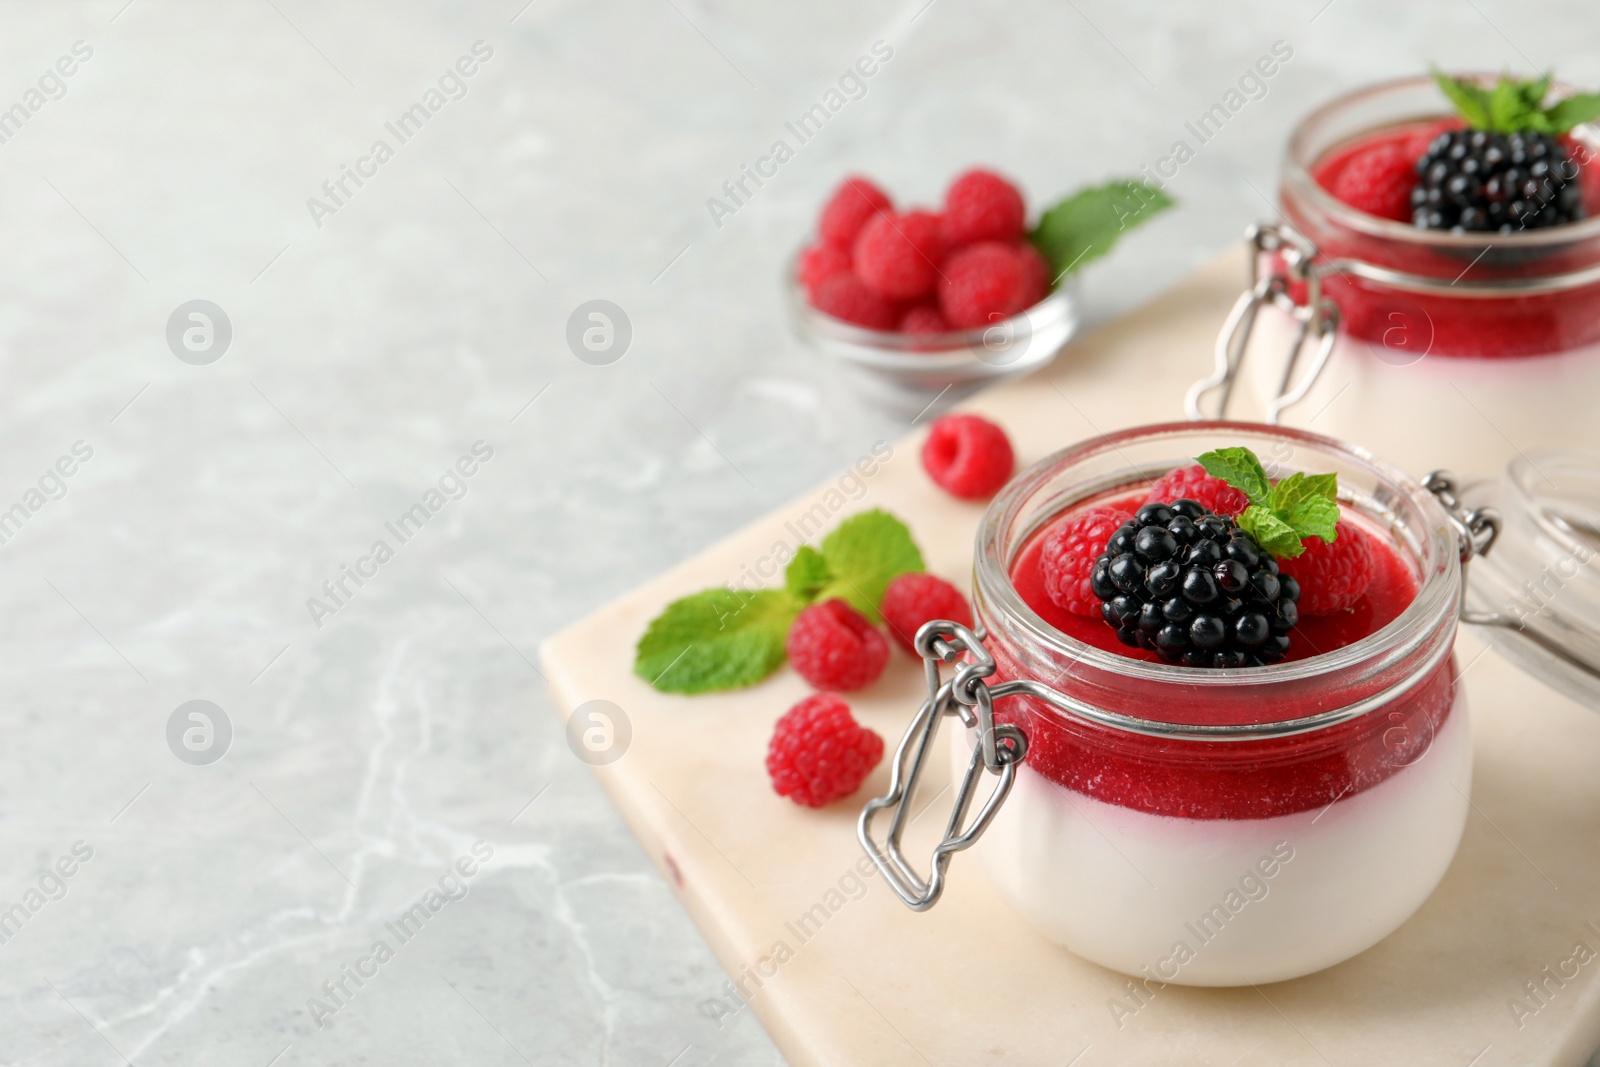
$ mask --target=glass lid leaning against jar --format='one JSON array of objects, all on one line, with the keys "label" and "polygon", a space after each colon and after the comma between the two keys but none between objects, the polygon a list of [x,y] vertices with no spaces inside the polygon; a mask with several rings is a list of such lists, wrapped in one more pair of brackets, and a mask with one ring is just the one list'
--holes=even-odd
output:
[{"label": "glass lid leaning against jar", "polygon": [[[1379,942],[1421,906],[1451,863],[1466,819],[1472,774],[1470,727],[1453,651],[1468,561],[1490,550],[1500,526],[1492,509],[1468,508],[1452,478],[1438,473],[1419,482],[1360,448],[1304,431],[1237,422],[1187,422],[1133,428],[1062,450],[1021,473],[989,506],[975,541],[974,628],[932,621],[917,634],[929,691],[896,753],[888,795],[867,803],[857,829],[862,845],[907,905],[920,912],[938,901],[952,855],[973,846],[1002,897],[1045,936],[1095,963],[1162,982],[1218,986],[1283,980],[1332,966]],[[917,789],[945,716],[962,720],[950,743],[954,807],[925,875],[902,847]],[[1317,492],[1337,497],[1337,536],[1285,543],[1267,511],[1295,526]],[[1089,578],[1061,581],[1063,550],[1105,544]],[[1361,557],[1363,585],[1349,584],[1350,565],[1329,563],[1338,544]],[[1594,487],[1600,490],[1600,457],[1591,457]],[[1506,625],[1480,610],[1475,621]]]},{"label": "glass lid leaning against jar", "polygon": [[[1593,398],[1600,393],[1600,130],[1590,121],[1600,99],[1560,84],[1437,74],[1372,85],[1336,98],[1304,118],[1290,136],[1280,176],[1280,217],[1249,230],[1250,284],[1218,342],[1215,372],[1190,391],[1190,417],[1224,413],[1232,392],[1251,402],[1270,423],[1283,421],[1363,443],[1414,471],[1446,466],[1472,476],[1494,476],[1519,449],[1556,445],[1600,448],[1600,422],[1593,417]],[[1521,109],[1479,114],[1473,97],[1487,102],[1503,81]]]}]

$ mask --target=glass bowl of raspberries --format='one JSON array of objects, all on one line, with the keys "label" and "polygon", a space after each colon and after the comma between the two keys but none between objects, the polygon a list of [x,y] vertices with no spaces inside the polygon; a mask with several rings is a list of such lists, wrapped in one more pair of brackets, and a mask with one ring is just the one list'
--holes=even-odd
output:
[{"label": "glass bowl of raspberries", "polygon": [[[1600,97],[1551,80],[1440,72],[1368,86],[1336,98],[1303,118],[1289,140],[1280,176],[1281,219],[1252,229],[1252,253],[1260,276],[1278,284],[1249,335],[1242,394],[1286,421],[1363,443],[1413,470],[1447,466],[1477,476],[1495,475],[1518,449],[1565,443],[1576,432],[1588,447],[1600,447],[1600,424],[1586,413],[1586,398],[1600,393],[1600,127]],[[1329,355],[1297,336],[1308,320],[1337,323],[1328,333]]]},{"label": "glass bowl of raspberries", "polygon": [[[1061,450],[1018,475],[992,502],[977,531],[973,605],[976,627],[930,621],[915,640],[930,669],[929,694],[897,756],[893,787],[910,798],[939,720],[952,716],[952,792],[968,800],[926,884],[892,877],[927,861],[880,855],[880,866],[914,909],[936,899],[949,852],[973,844],[1002,896],[1045,935],[1097,964],[1164,983],[1221,987],[1292,979],[1339,963],[1387,937],[1421,906],[1450,866],[1466,822],[1472,766],[1472,735],[1454,649],[1467,559],[1492,542],[1493,522],[1461,509],[1444,480],[1421,483],[1358,447],[1310,433],[1242,422],[1207,421],[1133,427]],[[871,835],[872,815],[893,801],[869,803],[860,827],[870,854],[900,847],[892,829],[883,846]]]},{"label": "glass bowl of raspberries", "polygon": [[973,169],[958,176],[949,186],[938,209],[900,208],[872,181],[858,176],[845,179],[824,204],[814,238],[793,257],[786,272],[792,321],[801,338],[851,369],[872,400],[908,415],[922,412],[937,399],[952,402],[988,383],[1032,371],[1052,360],[1075,330],[1078,320],[1069,277],[1063,279],[1029,237],[1024,197],[1011,181],[989,170]]}]

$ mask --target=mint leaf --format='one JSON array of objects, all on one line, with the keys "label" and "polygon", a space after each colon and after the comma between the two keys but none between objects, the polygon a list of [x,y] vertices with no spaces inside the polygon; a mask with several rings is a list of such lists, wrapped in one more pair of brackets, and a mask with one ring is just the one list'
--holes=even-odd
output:
[{"label": "mint leaf", "polygon": [[1270,505],[1272,490],[1271,484],[1258,458],[1250,449],[1243,447],[1230,447],[1211,451],[1197,457],[1197,461],[1211,476],[1222,479],[1235,488],[1245,493],[1252,505]]},{"label": "mint leaf", "polygon": [[1050,264],[1054,283],[1088,262],[1105,255],[1125,232],[1173,205],[1174,201],[1159,189],[1137,180],[1116,179],[1099,186],[1082,189],[1044,212],[1029,238]]},{"label": "mint leaf", "polygon": [[1543,101],[1552,84],[1552,76],[1547,74],[1536,80],[1514,83],[1521,96],[1524,103],[1524,110],[1528,112],[1537,112],[1542,109]]},{"label": "mint leaf", "polygon": [[1236,520],[1239,527],[1252,535],[1262,548],[1277,558],[1294,558],[1303,553],[1304,547],[1300,537],[1290,525],[1273,513],[1269,507],[1253,504],[1244,511]]},{"label": "mint leaf", "polygon": [[1550,132],[1555,134],[1564,133],[1579,125],[1593,121],[1600,117],[1600,93],[1574,94],[1562,100],[1543,112],[1550,123]]},{"label": "mint leaf", "polygon": [[831,576],[825,559],[817,550],[808,545],[801,545],[785,572],[785,584],[787,591],[809,604],[827,584]]},{"label": "mint leaf", "polygon": [[1453,78],[1434,68],[1431,73],[1437,85],[1469,125],[1486,129],[1491,128],[1491,117],[1490,94],[1476,85]]},{"label": "mint leaf", "polygon": [[634,673],[662,692],[692,694],[743,687],[759,682],[785,661],[784,643],[787,631],[803,605],[801,600],[785,590],[765,589],[749,592],[717,587],[672,602],[649,626],[637,645]]},{"label": "mint leaf", "polygon": [[1543,102],[1551,87],[1552,79],[1548,73],[1536,79],[1522,80],[1502,75],[1491,91],[1470,82],[1453,78],[1434,68],[1432,74],[1435,82],[1470,126],[1505,133],[1524,131],[1560,135],[1577,126],[1600,119],[1600,93],[1575,94],[1545,109]]},{"label": "mint leaf", "polygon": [[1299,537],[1317,536],[1328,542],[1335,540],[1339,509],[1337,502],[1337,477],[1334,473],[1310,476],[1297,472],[1274,486],[1271,506],[1275,515],[1289,525]]},{"label": "mint leaf", "polygon": [[878,606],[889,582],[901,573],[924,571],[925,567],[922,555],[905,524],[887,512],[875,509],[852,516],[843,522],[821,542],[821,551],[830,579],[816,594],[815,599],[843,598],[875,624],[880,620]]},{"label": "mint leaf", "polygon": [[878,605],[889,582],[901,573],[924,570],[923,558],[904,523],[882,510],[871,510],[846,519],[815,548],[802,545],[785,570],[785,588],[748,591],[717,587],[675,601],[650,623],[636,648],[634,672],[660,691],[693,694],[737,688],[757,683],[782,665],[785,658],[785,638],[797,614],[810,603],[839,596],[876,623],[879,619]]},{"label": "mint leaf", "polygon": [[1546,113],[1542,111],[1535,111],[1525,115],[1520,124],[1517,128],[1529,132],[1550,134],[1554,132]]},{"label": "mint leaf", "polygon": [[1340,514],[1338,503],[1329,500],[1317,498],[1307,500],[1293,507],[1275,510],[1275,515],[1291,527],[1299,538],[1315,536],[1326,542],[1333,542],[1337,535],[1336,525]]},{"label": "mint leaf", "polygon": [[1489,106],[1490,130],[1511,131],[1519,128],[1519,120],[1528,112],[1537,110],[1537,104],[1531,109],[1527,107],[1518,85],[1502,75],[1495,87],[1490,93]]},{"label": "mint leaf", "polygon": [[1198,461],[1206,472],[1246,494],[1251,504],[1237,519],[1238,526],[1252,535],[1264,550],[1279,558],[1295,558],[1305,550],[1301,540],[1308,536],[1318,536],[1329,542],[1335,540],[1339,511],[1337,500],[1337,476],[1333,473],[1312,475],[1296,472],[1272,485],[1256,454],[1244,446],[1212,450],[1198,457]]}]

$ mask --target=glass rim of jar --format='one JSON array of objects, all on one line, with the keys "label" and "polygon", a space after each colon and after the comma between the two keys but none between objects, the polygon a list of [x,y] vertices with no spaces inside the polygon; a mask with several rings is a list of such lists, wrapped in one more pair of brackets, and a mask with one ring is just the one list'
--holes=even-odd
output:
[{"label": "glass rim of jar", "polygon": [[[1141,425],[1101,435],[1049,454],[1015,477],[993,500],[981,520],[976,534],[974,582],[978,603],[1002,612],[1046,652],[1135,684],[1171,684],[1211,691],[1240,686],[1259,692],[1287,684],[1298,685],[1376,662],[1378,674],[1420,655],[1445,624],[1453,630],[1459,609],[1463,572],[1454,525],[1437,498],[1407,473],[1382,461],[1360,446],[1308,431],[1233,420],[1195,420]],[[1091,646],[1052,627],[1025,602],[1012,583],[1010,569],[1023,544],[1047,523],[1049,517],[1030,523],[1024,536],[1012,539],[1011,532],[1036,493],[1070,467],[1143,439],[1207,432],[1286,440],[1332,453],[1361,467],[1419,511],[1426,521],[1415,533],[1424,556],[1418,562],[1422,584],[1412,602],[1385,626],[1341,648],[1305,658],[1263,666],[1219,670],[1145,661]],[[1412,672],[1348,704],[1322,710],[1304,718],[1209,727],[1118,712],[1095,712],[1088,717],[1098,724],[1134,733],[1178,736],[1195,740],[1238,740],[1310,732],[1344,723],[1378,708],[1426,678],[1451,652],[1453,639]],[[1052,499],[1051,516],[1112,488],[1091,487],[1080,496]],[[1129,469],[1129,486],[1153,476],[1154,471]],[[1057,711],[1086,702],[1065,695]]]},{"label": "glass rim of jar", "polygon": [[[1310,170],[1329,146],[1320,145],[1314,155],[1311,144],[1321,125],[1333,120],[1350,107],[1382,96],[1434,85],[1431,75],[1415,75],[1366,85],[1330,99],[1300,119],[1291,132],[1284,155],[1281,180],[1283,188],[1338,225],[1372,236],[1419,248],[1472,249],[1529,249],[1580,242],[1600,236],[1600,213],[1575,223],[1507,234],[1495,232],[1456,233],[1420,229],[1410,224],[1368,214],[1337,199],[1315,180]],[[1594,124],[1584,124],[1568,132],[1600,154],[1600,132]],[[1411,122],[1451,117],[1443,104],[1438,113],[1412,115]],[[1492,82],[1498,75],[1485,72],[1466,72],[1454,76]],[[1551,88],[1564,96],[1578,91],[1571,84],[1555,81]]]}]

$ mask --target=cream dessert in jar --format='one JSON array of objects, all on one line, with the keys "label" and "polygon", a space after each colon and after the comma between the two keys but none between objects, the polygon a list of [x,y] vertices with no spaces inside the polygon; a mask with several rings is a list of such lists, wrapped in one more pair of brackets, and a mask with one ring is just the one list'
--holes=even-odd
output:
[{"label": "cream dessert in jar", "polygon": [[[1418,472],[1447,466],[1465,475],[1493,476],[1520,450],[1549,445],[1600,447],[1600,426],[1591,411],[1600,386],[1600,138],[1589,122],[1552,137],[1473,130],[1431,79],[1420,77],[1377,85],[1340,97],[1306,117],[1291,135],[1281,177],[1281,214],[1260,251],[1261,270],[1285,276],[1284,292],[1260,310],[1241,368],[1241,383],[1253,410],[1268,411],[1274,399],[1308,384],[1305,394],[1284,410],[1281,421],[1364,443],[1391,461]],[[1321,297],[1338,310],[1331,354],[1315,378],[1316,338],[1307,341],[1292,369],[1286,365],[1300,323],[1288,310],[1309,300],[1306,271],[1316,272]],[[1448,203],[1453,190],[1462,202],[1481,202],[1500,213],[1499,221],[1470,218],[1471,206],[1427,229],[1413,220],[1431,195]],[[1472,186],[1475,174],[1514,162],[1509,181]],[[1296,246],[1309,250],[1309,262],[1297,265]],[[1462,218],[1490,229],[1463,229]],[[1571,93],[1557,88],[1551,101]],[[1440,181],[1430,194],[1430,174]]]},{"label": "cream dessert in jar", "polygon": [[[886,850],[870,836],[873,811],[914,791],[915,767],[926,757],[917,740],[930,701],[897,756],[892,794],[863,813],[862,839],[913,908],[931,905],[951,854],[972,844],[1000,894],[1041,933],[1090,961],[1154,982],[1215,986],[1276,981],[1326,968],[1363,951],[1397,929],[1426,899],[1449,866],[1464,827],[1471,781],[1471,729],[1451,653],[1461,595],[1462,555],[1470,555],[1483,524],[1478,516],[1451,515],[1430,491],[1367,452],[1302,431],[1228,422],[1159,425],[1129,430],[1057,453],[1020,475],[990,506],[978,535],[974,602],[981,636],[971,631],[957,674],[937,692],[950,704],[968,704],[950,747],[958,810],[965,818],[986,762],[1002,777],[996,796],[939,847],[928,883],[908,868],[895,831]],[[1141,559],[1146,605],[1119,618],[1124,597],[1106,584],[1108,571],[1089,581],[1104,600],[1099,617],[1061,587],[1051,556],[1097,516],[1135,516],[1115,536],[1096,567],[1116,567],[1117,536],[1134,525],[1165,522],[1184,531],[1185,504],[1171,505],[1169,473],[1230,445],[1277,457],[1266,469],[1274,486],[1300,473],[1338,476],[1339,542],[1360,547],[1364,580],[1358,589],[1344,566],[1228,553],[1218,564],[1180,536],[1176,555],[1145,529],[1122,547]],[[1218,594],[1192,575],[1244,559],[1251,572],[1228,615],[1229,637],[1224,645],[1209,639],[1200,614],[1217,611]],[[1259,608],[1286,645],[1244,636]],[[1193,558],[1173,586],[1157,582],[1167,561]],[[919,648],[940,649],[926,630]]]}]

